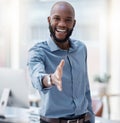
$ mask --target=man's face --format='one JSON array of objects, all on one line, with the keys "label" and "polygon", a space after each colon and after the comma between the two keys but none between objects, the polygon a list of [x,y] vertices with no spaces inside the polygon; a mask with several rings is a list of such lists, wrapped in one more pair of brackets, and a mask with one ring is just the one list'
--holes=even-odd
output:
[{"label": "man's face", "polygon": [[55,6],[53,10],[50,17],[48,17],[49,27],[50,32],[51,36],[52,37],[54,41],[63,43],[67,41],[71,35],[75,24],[74,16],[72,11],[71,8],[63,6]]},{"label": "man's face", "polygon": [[[53,29],[51,24],[49,24],[49,28],[50,34],[55,41],[63,43],[67,41],[71,35],[73,30],[74,29],[67,29],[66,31],[66,35],[62,37],[61,35],[61,37],[59,36],[58,38],[55,32],[56,31],[59,33],[61,33],[56,29],[57,28]],[[58,35],[59,35],[59,34],[58,34]]]}]

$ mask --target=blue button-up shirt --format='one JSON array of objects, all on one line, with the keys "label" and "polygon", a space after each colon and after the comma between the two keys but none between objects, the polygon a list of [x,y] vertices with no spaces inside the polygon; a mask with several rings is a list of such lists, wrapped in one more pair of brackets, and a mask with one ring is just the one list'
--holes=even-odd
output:
[{"label": "blue button-up shirt", "polygon": [[[52,118],[65,117],[71,115],[79,115],[83,114],[87,112],[91,115],[91,123],[94,123],[94,116],[91,105],[91,100],[89,84],[87,72],[87,52],[86,47],[82,42],[75,40],[70,39],[70,46],[69,50],[65,50],[61,49],[56,45],[52,39],[42,42],[38,43],[29,50],[28,62],[28,66],[30,73],[32,82],[34,87],[38,89],[42,98],[41,110],[40,112],[42,116],[46,116]],[[42,82],[42,78],[47,74],[55,73],[54,72],[58,64],[60,63],[61,59],[65,59],[65,64],[63,69],[62,84],[62,91],[59,91],[56,86],[54,86],[47,88],[43,88]]]}]

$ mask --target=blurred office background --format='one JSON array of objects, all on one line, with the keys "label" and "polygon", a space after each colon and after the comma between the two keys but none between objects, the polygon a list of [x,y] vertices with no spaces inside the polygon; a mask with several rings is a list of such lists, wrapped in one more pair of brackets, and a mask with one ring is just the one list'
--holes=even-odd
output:
[{"label": "blurred office background", "polygon": [[[74,7],[76,12],[76,19],[77,21],[72,37],[78,39],[82,41],[86,44],[88,51],[88,69],[91,89],[93,90],[92,86],[94,86],[94,82],[93,78],[97,74],[101,76],[106,73],[111,75],[110,82],[109,80],[107,91],[110,95],[110,109],[110,118],[120,120],[120,105],[120,99],[119,95],[120,91],[120,40],[119,36],[120,22],[120,0],[65,0],[71,3]],[[23,69],[27,72],[27,65],[26,67],[28,49],[35,43],[38,41],[46,40],[49,35],[48,25],[47,20],[52,4],[59,0],[0,0],[0,67],[7,67],[17,69]],[[105,114],[104,112],[104,117],[108,117],[107,110]],[[112,96],[116,94],[118,96]]]}]

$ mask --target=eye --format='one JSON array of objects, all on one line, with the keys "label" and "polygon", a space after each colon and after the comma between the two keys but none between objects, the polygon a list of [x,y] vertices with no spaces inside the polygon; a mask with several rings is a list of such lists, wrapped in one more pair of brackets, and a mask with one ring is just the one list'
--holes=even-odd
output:
[{"label": "eye", "polygon": [[72,19],[66,19],[66,22],[72,22]]},{"label": "eye", "polygon": [[61,19],[59,17],[55,17],[53,18],[55,21],[59,21]]}]

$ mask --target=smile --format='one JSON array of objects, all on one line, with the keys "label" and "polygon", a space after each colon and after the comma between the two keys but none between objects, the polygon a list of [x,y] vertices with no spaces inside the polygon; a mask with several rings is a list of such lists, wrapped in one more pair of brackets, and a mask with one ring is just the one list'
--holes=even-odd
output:
[{"label": "smile", "polygon": [[64,29],[56,29],[57,32],[66,32],[66,30]]}]

